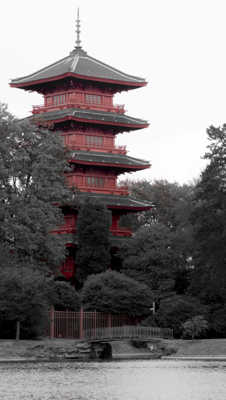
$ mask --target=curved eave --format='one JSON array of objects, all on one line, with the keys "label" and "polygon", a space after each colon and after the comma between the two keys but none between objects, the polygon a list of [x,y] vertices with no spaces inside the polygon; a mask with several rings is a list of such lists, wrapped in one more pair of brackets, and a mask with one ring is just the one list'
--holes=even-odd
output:
[{"label": "curved eave", "polygon": [[69,72],[56,76],[42,79],[24,82],[11,82],[9,86],[17,88],[22,88],[26,90],[31,90],[30,87],[31,86],[39,85],[45,83],[51,82],[64,79],[65,78],[69,77],[77,79],[107,83],[124,86],[128,88],[130,87],[135,88],[143,87],[147,85],[147,81],[141,82],[136,82],[126,81],[114,80],[103,78],[89,76],[77,74]]},{"label": "curved eave", "polygon": [[138,129],[143,129],[148,127],[149,125],[148,123],[142,124],[127,124],[119,122],[110,121],[106,121],[91,119],[80,118],[73,116],[67,116],[57,119],[55,118],[51,120],[52,119],[45,120],[41,118],[38,118],[34,117],[34,121],[36,122],[40,121],[41,126],[41,122],[45,124],[56,124],[62,122],[69,121],[73,120],[73,121],[89,123],[90,124],[116,126],[120,127],[124,127],[137,130]]},{"label": "curved eave", "polygon": [[147,211],[153,208],[150,204],[150,206],[122,206],[112,205],[108,205],[107,208],[112,209],[124,210],[122,211],[126,210],[130,212],[136,212]]},{"label": "curved eave", "polygon": [[[153,205],[137,206],[131,206],[117,205],[113,205],[110,204],[106,205],[106,207],[111,210],[116,209],[114,210],[119,210],[123,211],[125,210],[131,212],[138,212],[147,211],[153,208]],[[77,210],[77,207],[70,206],[70,209]],[[66,205],[62,205],[56,204],[62,208],[66,207],[64,206]],[[86,193],[86,195],[89,195],[91,193]]]},{"label": "curved eave", "polygon": [[71,159],[70,158],[69,163],[84,165],[91,166],[102,166],[112,168],[121,169],[125,169],[123,170],[128,171],[132,170],[134,171],[143,170],[149,168],[150,168],[151,164],[141,165],[134,165],[114,163],[110,163],[86,161],[73,159]]}]

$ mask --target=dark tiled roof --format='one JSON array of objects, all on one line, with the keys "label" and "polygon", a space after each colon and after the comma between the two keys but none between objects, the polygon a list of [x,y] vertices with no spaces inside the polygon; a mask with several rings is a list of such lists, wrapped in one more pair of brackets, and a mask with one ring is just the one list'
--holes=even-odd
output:
[{"label": "dark tiled roof", "polygon": [[97,121],[101,123],[105,123],[105,122],[114,124],[118,125],[122,124],[123,125],[134,126],[138,129],[147,126],[147,121],[125,115],[112,112],[108,112],[92,110],[87,110],[72,108],[66,108],[66,109],[40,113],[41,114],[35,114],[34,119],[42,120],[47,121],[55,121],[63,119],[67,117],[71,117],[77,119],[84,119],[88,121],[93,121],[93,120]]},{"label": "dark tiled roof", "polygon": [[115,167],[121,168],[130,169],[129,167],[131,167],[136,170],[143,169],[149,167],[150,165],[148,162],[143,160],[131,157],[124,155],[107,153],[88,151],[89,152],[81,151],[75,151],[71,152],[71,160],[75,162],[79,161],[101,164],[99,165],[106,164],[114,164]]},{"label": "dark tiled roof", "polygon": [[78,199],[81,199],[87,197],[87,196],[105,204],[105,205],[111,209],[112,208],[119,208],[133,211],[133,209],[137,211],[138,210],[142,211],[145,210],[152,208],[153,204],[149,202],[145,201],[141,201],[133,198],[129,196],[111,195],[105,194],[89,193],[79,192],[78,195]]},{"label": "dark tiled roof", "polygon": [[86,79],[95,78],[107,81],[113,81],[120,82],[123,84],[133,85],[138,87],[145,85],[145,80],[141,78],[124,73],[94,58],[89,56],[85,51],[81,50],[74,50],[66,57],[30,75],[12,80],[11,83],[13,85],[23,85],[25,86],[31,82],[45,80],[67,74],[74,76],[78,75],[78,78],[82,76]]}]

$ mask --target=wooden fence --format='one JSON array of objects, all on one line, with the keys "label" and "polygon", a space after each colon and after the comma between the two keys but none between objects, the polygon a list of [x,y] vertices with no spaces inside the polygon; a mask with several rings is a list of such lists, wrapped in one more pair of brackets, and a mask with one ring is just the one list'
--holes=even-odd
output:
[{"label": "wooden fence", "polygon": [[146,339],[156,337],[172,337],[173,335],[172,329],[165,329],[154,327],[143,327],[137,325],[137,320],[124,315],[114,315],[95,312],[84,312],[82,309],[80,312],[64,311],[55,311],[53,308],[50,312],[50,325],[49,334],[50,338],[62,338],[85,339],[95,340],[108,339]]}]

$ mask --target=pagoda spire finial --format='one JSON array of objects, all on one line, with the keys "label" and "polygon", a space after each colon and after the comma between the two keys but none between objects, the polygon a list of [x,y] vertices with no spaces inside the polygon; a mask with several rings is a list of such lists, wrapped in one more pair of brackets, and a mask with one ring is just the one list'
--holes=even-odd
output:
[{"label": "pagoda spire finial", "polygon": [[77,36],[75,49],[81,49],[80,31],[80,20],[79,13],[79,9],[78,7],[77,12],[76,28],[76,32]]}]

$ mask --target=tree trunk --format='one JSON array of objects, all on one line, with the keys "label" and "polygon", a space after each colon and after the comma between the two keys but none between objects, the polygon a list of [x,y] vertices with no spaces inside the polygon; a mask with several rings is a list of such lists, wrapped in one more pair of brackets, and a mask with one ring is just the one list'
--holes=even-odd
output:
[{"label": "tree trunk", "polygon": [[20,322],[21,321],[17,320],[16,325],[16,339],[17,341],[20,340]]}]

